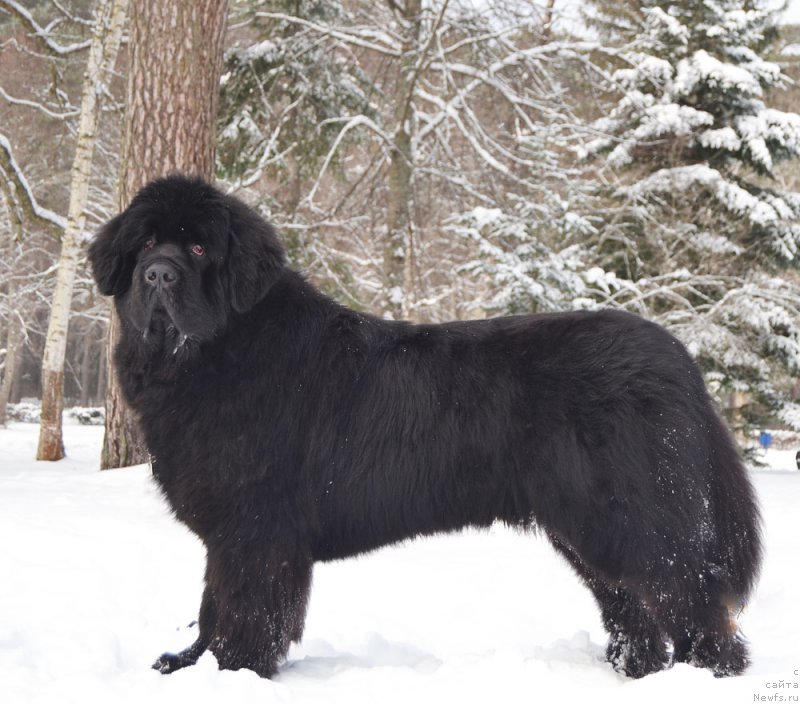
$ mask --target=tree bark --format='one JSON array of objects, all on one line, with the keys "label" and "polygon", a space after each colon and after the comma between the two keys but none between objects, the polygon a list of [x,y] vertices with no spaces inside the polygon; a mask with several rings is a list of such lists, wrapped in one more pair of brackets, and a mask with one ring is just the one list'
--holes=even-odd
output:
[{"label": "tree bark", "polygon": [[120,41],[127,7],[127,0],[102,0],[98,5],[92,41],[83,86],[75,155],[71,175],[70,199],[67,225],[61,239],[61,250],[56,283],[52,301],[42,367],[42,408],[37,459],[54,461],[64,458],[62,425],[64,369],[69,320],[76,272],[82,247],[80,239],[85,227],[85,214],[95,143],[100,101],[104,77],[110,74],[115,62]]},{"label": "tree bark", "polygon": [[[215,160],[215,129],[228,7],[228,0],[131,0],[129,27],[129,52],[127,93],[118,208],[123,211],[138,190],[153,178],[175,171],[213,179]],[[106,433],[101,462],[104,469],[140,463],[147,460],[146,448],[135,418],[123,399],[113,364],[108,364],[109,374],[106,398]],[[113,310],[109,334],[109,356],[116,344],[120,324]]]},{"label": "tree bark", "polygon": [[215,132],[228,5],[228,0],[131,0],[129,67],[121,174],[120,207],[126,206],[135,193],[151,179],[173,171],[195,174],[212,180],[215,169]]},{"label": "tree bark", "polygon": [[80,405],[87,408],[90,404],[91,360],[91,354],[94,341],[94,335],[88,333],[91,331],[88,329],[84,331],[82,343],[80,365]]},{"label": "tree bark", "polygon": [[[19,364],[20,354],[19,354],[23,339],[22,330],[22,324],[16,316],[12,314],[8,324],[6,342],[6,352],[2,380],[0,384],[0,426],[5,425],[7,418],[7,407]],[[13,291],[9,290],[9,295],[13,298]]]},{"label": "tree bark", "polygon": [[[129,466],[147,461],[148,457],[147,450],[138,425],[138,421],[134,413],[125,402],[112,364],[108,366],[108,382],[105,406],[105,430],[104,441],[101,452],[101,470]],[[111,360],[118,335],[119,318],[113,310],[110,322],[106,350],[106,358]]]},{"label": "tree bark", "polygon": [[385,313],[394,318],[408,317],[411,313],[410,288],[413,271],[413,218],[411,213],[413,197],[412,192],[413,164],[412,142],[413,136],[413,107],[414,74],[419,58],[422,4],[420,0],[407,0],[402,8],[395,6],[400,16],[403,33],[402,58],[399,66],[395,93],[394,120],[395,129],[389,164],[386,227],[383,260],[384,288],[386,292]]}]

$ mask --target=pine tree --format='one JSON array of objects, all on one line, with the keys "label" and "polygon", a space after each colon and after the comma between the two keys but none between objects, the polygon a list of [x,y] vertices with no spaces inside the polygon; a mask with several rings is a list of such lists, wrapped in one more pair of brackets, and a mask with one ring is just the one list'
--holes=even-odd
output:
[{"label": "pine tree", "polygon": [[608,181],[593,243],[596,262],[611,275],[612,291],[599,297],[609,304],[628,307],[660,320],[685,340],[719,393],[744,392],[751,401],[744,418],[754,423],[777,418],[797,427],[800,416],[788,397],[792,379],[800,370],[800,289],[796,270],[800,257],[800,194],[780,190],[779,163],[800,157],[800,116],[767,107],[768,91],[784,87],[787,80],[778,65],[762,57],[776,36],[776,13],[759,0],[647,0],[626,4],[627,11],[620,16],[618,4],[594,0],[590,14],[604,36],[615,39],[620,48],[612,76],[619,97],[606,116],[592,125],[602,135],[589,144],[587,154],[605,158],[602,174]]},{"label": "pine tree", "polygon": [[[356,129],[348,129],[351,120],[372,120],[376,114],[370,98],[377,90],[360,65],[360,58],[351,51],[343,51],[337,38],[320,38],[321,29],[347,27],[355,22],[351,13],[337,0],[235,0],[233,4],[231,42],[225,53],[219,118],[218,175],[237,189],[251,190],[251,199],[260,202],[263,213],[280,227],[292,264],[310,272],[322,268],[337,275],[323,277],[316,282],[355,306],[359,301],[349,294],[350,285],[334,283],[344,271],[314,225],[325,218],[325,206],[308,206],[318,188],[320,172],[332,173],[338,179],[343,173],[343,155],[364,136]],[[297,235],[313,227],[316,234],[311,244]]]},{"label": "pine tree", "polygon": [[255,4],[247,0],[236,2],[236,21],[247,22],[248,32],[226,51],[220,111],[220,133],[218,161],[222,177],[239,185],[252,183],[265,172],[297,188],[300,181],[313,176],[339,133],[343,116],[371,111],[367,95],[371,84],[353,59],[348,60],[307,30],[300,22],[329,23],[347,20],[347,14],[340,3],[320,0],[272,0]]},{"label": "pine tree", "polygon": [[[132,0],[130,4],[126,109],[121,162],[119,204],[122,211],[138,190],[148,181],[172,170],[209,179],[213,177],[216,150],[215,125],[228,5],[228,0],[181,1],[166,3],[156,0]],[[147,460],[146,448],[135,416],[125,402],[113,365],[109,365],[109,380],[106,398],[106,430],[101,460],[103,469],[127,466]],[[113,348],[119,333],[119,319],[112,310],[109,340]]]}]

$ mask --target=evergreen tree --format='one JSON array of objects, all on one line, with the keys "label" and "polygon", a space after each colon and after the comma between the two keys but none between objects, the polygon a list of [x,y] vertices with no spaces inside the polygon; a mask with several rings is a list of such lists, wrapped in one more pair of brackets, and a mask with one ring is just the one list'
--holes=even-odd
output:
[{"label": "evergreen tree", "polygon": [[339,133],[343,119],[350,115],[370,112],[368,93],[373,86],[354,58],[335,51],[335,45],[323,42],[302,23],[331,24],[351,20],[340,3],[327,0],[271,0],[254,4],[249,0],[238,0],[235,10],[248,27],[248,32],[226,51],[222,82],[221,129],[218,161],[222,176],[231,181],[252,183],[265,172],[293,184],[312,177]]},{"label": "evergreen tree", "polygon": [[261,211],[281,228],[292,263],[311,272],[323,268],[328,275],[317,282],[331,293],[341,294],[352,306],[359,303],[352,295],[348,273],[320,235],[311,244],[298,235],[325,219],[324,207],[309,208],[307,199],[321,170],[342,177],[342,155],[363,136],[358,130],[342,130],[348,121],[361,115],[371,121],[375,111],[371,101],[377,89],[362,67],[358,55],[343,50],[337,39],[320,38],[320,27],[353,25],[354,19],[339,0],[234,0],[232,43],[226,51],[219,118],[218,175],[237,189],[262,190],[254,199],[260,202]]},{"label": "evergreen tree", "polygon": [[781,191],[779,163],[800,156],[800,116],[767,107],[767,92],[783,87],[787,80],[778,65],[762,57],[776,35],[776,13],[759,0],[646,0],[627,4],[622,12],[618,3],[593,0],[590,15],[602,36],[615,39],[619,48],[612,77],[619,98],[607,115],[591,126],[602,135],[588,145],[588,155],[604,157],[602,175],[608,179],[592,243],[594,260],[610,274],[611,291],[598,297],[611,304],[625,306],[661,321],[684,339],[718,392],[744,392],[751,403],[745,409],[745,420],[763,423],[768,415],[800,428],[800,417],[788,394],[800,367],[800,289],[796,270],[800,257],[800,194]]}]

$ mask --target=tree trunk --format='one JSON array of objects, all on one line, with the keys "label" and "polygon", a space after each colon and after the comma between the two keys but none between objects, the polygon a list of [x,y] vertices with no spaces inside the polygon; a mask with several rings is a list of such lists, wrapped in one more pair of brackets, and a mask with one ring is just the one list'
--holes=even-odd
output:
[{"label": "tree trunk", "polygon": [[411,313],[411,294],[413,255],[412,179],[413,175],[413,155],[412,150],[413,128],[412,100],[415,80],[414,75],[419,57],[419,45],[421,29],[421,0],[406,0],[404,7],[396,9],[400,14],[404,38],[402,59],[398,71],[395,94],[394,119],[395,130],[389,163],[386,227],[383,262],[384,276],[384,286],[386,293],[385,312],[392,318],[408,317]]},{"label": "tree trunk", "polygon": [[93,38],[84,79],[75,156],[71,174],[70,200],[67,225],[62,237],[57,279],[52,301],[42,367],[42,409],[37,460],[61,460],[64,456],[62,425],[64,368],[69,319],[76,271],[82,248],[80,238],[85,226],[85,215],[95,142],[100,100],[104,78],[113,69],[121,37],[128,0],[102,0],[97,9]]},{"label": "tree trunk", "polygon": [[[147,461],[147,451],[134,413],[124,401],[112,364],[108,368],[108,384],[105,400],[105,433],[101,456],[101,469],[129,466]],[[119,319],[114,310],[110,320],[106,350],[106,359],[113,359],[113,347],[117,342]]]},{"label": "tree trunk", "polygon": [[93,398],[93,404],[100,404],[106,397],[106,391],[108,380],[108,374],[107,370],[108,360],[108,336],[107,334],[105,344],[100,344],[99,355],[99,361],[95,378],[95,388]]},{"label": "tree trunk", "polygon": [[80,405],[87,408],[90,404],[91,359],[91,354],[94,341],[94,336],[90,326],[84,332],[82,343],[80,369]]},{"label": "tree trunk", "polygon": [[[129,25],[129,68],[119,196],[119,206],[122,211],[137,191],[151,179],[175,171],[213,179],[215,160],[215,130],[228,4],[228,0],[132,0]],[[113,365],[108,364],[109,374],[106,398],[106,434],[101,462],[103,468],[120,467],[147,461],[146,449],[133,414],[124,402]],[[109,333],[111,350],[116,346],[119,323],[113,310]]]},{"label": "tree trunk", "polygon": [[124,139],[121,170],[120,208],[125,207],[136,192],[150,180],[173,171],[198,175],[211,180],[215,171],[215,133],[228,4],[228,0],[172,0],[132,0],[130,22],[130,51]]},{"label": "tree trunk", "polygon": [[[0,384],[0,426],[5,425],[7,418],[7,407],[21,356],[20,349],[23,340],[22,331],[22,325],[16,315],[11,315],[7,329],[6,350],[2,380]],[[13,299],[13,291],[9,289],[9,294]]]}]

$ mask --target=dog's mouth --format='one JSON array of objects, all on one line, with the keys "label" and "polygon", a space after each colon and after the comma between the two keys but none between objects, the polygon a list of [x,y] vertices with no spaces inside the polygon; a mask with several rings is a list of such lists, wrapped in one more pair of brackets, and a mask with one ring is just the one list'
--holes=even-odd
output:
[{"label": "dog's mouth", "polygon": [[144,341],[162,345],[166,348],[171,347],[173,354],[177,354],[187,343],[191,338],[190,334],[181,329],[175,319],[172,302],[166,298],[155,294],[149,296],[145,306],[142,334]]}]

